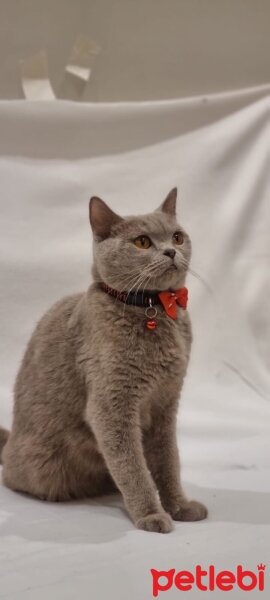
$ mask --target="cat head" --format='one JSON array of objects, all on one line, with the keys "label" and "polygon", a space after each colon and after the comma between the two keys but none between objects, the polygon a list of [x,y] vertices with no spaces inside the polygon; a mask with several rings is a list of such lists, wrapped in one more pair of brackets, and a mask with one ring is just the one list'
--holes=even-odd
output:
[{"label": "cat head", "polygon": [[137,216],[121,217],[111,210],[104,201],[97,197],[92,197],[89,206],[90,223],[92,228],[94,240],[94,256],[93,275],[95,281],[104,282],[109,286],[119,291],[131,291],[176,289],[184,285],[191,254],[191,243],[187,234],[177,221],[176,214],[176,207],[177,189],[173,188],[159,208],[153,212],[145,215]]}]

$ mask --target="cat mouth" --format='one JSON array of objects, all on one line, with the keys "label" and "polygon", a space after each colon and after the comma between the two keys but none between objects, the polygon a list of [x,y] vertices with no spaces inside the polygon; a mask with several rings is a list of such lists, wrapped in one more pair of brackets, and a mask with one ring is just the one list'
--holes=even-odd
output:
[{"label": "cat mouth", "polygon": [[167,271],[177,271],[178,269],[178,268],[174,263],[170,265],[166,270]]}]

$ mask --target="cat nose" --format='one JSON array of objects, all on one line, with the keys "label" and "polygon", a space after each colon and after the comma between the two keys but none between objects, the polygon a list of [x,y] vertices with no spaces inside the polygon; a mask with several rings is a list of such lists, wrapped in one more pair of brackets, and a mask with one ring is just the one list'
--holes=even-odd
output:
[{"label": "cat nose", "polygon": [[166,249],[163,254],[166,256],[171,257],[169,258],[173,259],[176,253],[177,252],[173,249]]}]

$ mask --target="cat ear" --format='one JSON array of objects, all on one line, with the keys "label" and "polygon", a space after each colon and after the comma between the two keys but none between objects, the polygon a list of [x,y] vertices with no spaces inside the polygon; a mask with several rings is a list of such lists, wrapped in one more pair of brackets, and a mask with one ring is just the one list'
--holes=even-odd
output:
[{"label": "cat ear", "polygon": [[158,210],[159,210],[172,216],[176,216],[176,205],[177,193],[177,189],[175,186],[169,193]]},{"label": "cat ear", "polygon": [[94,236],[102,240],[103,240],[110,236],[111,228],[113,225],[122,221],[123,219],[118,215],[111,210],[103,200],[97,197],[91,197],[89,204],[89,216],[90,222]]}]

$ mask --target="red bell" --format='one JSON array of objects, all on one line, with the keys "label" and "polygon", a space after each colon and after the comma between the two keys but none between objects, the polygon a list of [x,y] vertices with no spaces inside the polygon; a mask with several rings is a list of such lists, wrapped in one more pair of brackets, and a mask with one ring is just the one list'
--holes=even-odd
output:
[{"label": "red bell", "polygon": [[152,320],[148,320],[146,323],[146,327],[150,330],[154,330],[157,326],[157,321],[153,319]]}]

